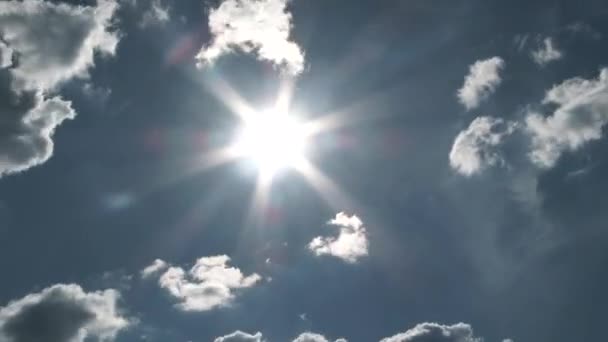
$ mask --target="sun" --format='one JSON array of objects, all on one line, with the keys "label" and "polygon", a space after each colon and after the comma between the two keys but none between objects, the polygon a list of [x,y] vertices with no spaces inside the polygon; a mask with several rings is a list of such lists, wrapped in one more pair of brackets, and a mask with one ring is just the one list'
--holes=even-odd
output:
[{"label": "sun", "polygon": [[288,113],[275,109],[270,109],[250,116],[243,120],[243,125],[239,131],[233,146],[239,156],[251,160],[263,175],[267,177],[272,177],[281,171],[296,167],[298,163],[305,158],[307,147],[307,137],[301,123]]}]

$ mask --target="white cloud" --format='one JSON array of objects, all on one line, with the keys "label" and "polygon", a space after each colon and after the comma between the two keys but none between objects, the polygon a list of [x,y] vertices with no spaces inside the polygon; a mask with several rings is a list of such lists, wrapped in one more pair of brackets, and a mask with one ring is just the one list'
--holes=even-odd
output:
[{"label": "white cloud", "polygon": [[236,296],[235,291],[237,290],[251,287],[262,279],[258,274],[252,274],[246,277],[238,268],[226,266],[231,259],[223,254],[219,256],[203,257],[198,259],[195,265],[187,272],[182,267],[170,267],[165,273],[160,276],[159,285],[181,301],[177,307],[185,311],[206,311],[230,305]]},{"label": "white cloud", "polygon": [[259,332],[253,335],[240,331],[236,331],[228,335],[221,337],[217,337],[213,342],[263,342],[263,335]]},{"label": "white cloud", "polygon": [[550,115],[546,117],[538,113],[530,113],[526,118],[526,130],[532,135],[532,148],[529,156],[533,163],[542,168],[553,167],[563,152],[576,150],[589,141],[600,139],[602,135],[602,128],[608,121],[608,68],[604,68],[597,79],[572,78],[554,87],[547,92],[543,103],[558,105],[557,109]]},{"label": "white cloud", "polygon": [[338,237],[316,237],[309,243],[308,248],[317,255],[331,255],[341,259],[349,263],[356,263],[360,258],[368,255],[368,244],[367,233],[362,221],[356,215],[349,216],[340,211],[328,224],[339,227],[340,231]]},{"label": "white cloud", "polygon": [[114,0],[99,0],[97,7],[56,4],[46,1],[26,0],[21,2],[16,1],[0,2],[0,35],[6,44],[14,51],[19,53],[18,66],[10,70],[16,80],[23,83],[22,87],[29,89],[49,89],[61,82],[77,76],[86,76],[87,69],[94,65],[94,53],[114,54],[119,38],[117,33],[109,30],[110,22],[118,5]]},{"label": "white cloud", "polygon": [[150,277],[164,270],[169,267],[169,264],[164,261],[160,259],[155,259],[153,263],[143,269],[140,273],[141,278],[145,279]]},{"label": "white cloud", "polygon": [[550,37],[543,40],[543,45],[538,48],[538,49],[531,52],[531,56],[535,63],[541,66],[543,66],[553,61],[559,60],[563,57],[563,53],[558,49],[554,45],[553,41]]},{"label": "white cloud", "polygon": [[411,329],[393,336],[382,339],[380,342],[421,342],[425,341],[442,342],[482,342],[482,339],[474,337],[472,327],[468,324],[460,323],[449,326],[435,323],[421,323]]},{"label": "white cloud", "polygon": [[95,338],[101,341],[112,341],[119,331],[129,326],[130,322],[118,312],[117,303],[120,296],[118,291],[111,289],[93,292],[84,292],[80,286],[74,284],[68,285],[59,284],[45,289],[37,293],[30,294],[18,300],[13,301],[4,307],[0,307],[0,340],[7,342],[23,342],[34,341],[57,342],[81,342]]},{"label": "white cloud", "polygon": [[93,65],[95,52],[110,54],[114,52],[118,39],[117,33],[109,31],[110,22],[117,6],[116,1],[100,0],[96,7],[66,5],[34,0],[0,2],[0,119],[2,123],[0,130],[0,176],[25,170],[33,166],[41,164],[50,158],[53,152],[53,142],[52,137],[56,128],[65,120],[74,118],[76,114],[72,108],[71,103],[51,94],[54,88],[61,82],[80,76],[86,76],[87,70]]},{"label": "white cloud", "polygon": [[458,92],[458,97],[461,103],[469,110],[478,107],[480,103],[489,97],[493,93],[500,84],[502,80],[499,73],[505,67],[505,63],[503,59],[499,57],[493,57],[489,59],[478,61],[471,65],[469,75],[467,75],[463,86]]},{"label": "white cloud", "polygon": [[[330,342],[327,338],[322,335],[316,333],[306,332],[301,334],[297,337],[297,338],[292,341],[294,342]],[[343,338],[339,338],[334,342],[347,342],[347,340]]]},{"label": "white cloud", "polygon": [[505,138],[513,133],[517,127],[516,123],[497,118],[482,116],[472,121],[468,128],[457,135],[449,155],[450,164],[452,168],[463,175],[470,176],[478,173],[491,166],[504,165],[504,160],[497,149],[503,142]]},{"label": "white cloud", "polygon": [[225,0],[216,8],[210,10],[209,19],[209,26],[213,38],[211,44],[202,48],[197,56],[200,65],[212,64],[219,57],[236,49],[249,53],[255,53],[259,59],[269,61],[285,69],[288,73],[295,74],[302,73],[304,66],[304,55],[300,47],[289,38],[292,27],[292,15],[287,9],[288,0]]}]

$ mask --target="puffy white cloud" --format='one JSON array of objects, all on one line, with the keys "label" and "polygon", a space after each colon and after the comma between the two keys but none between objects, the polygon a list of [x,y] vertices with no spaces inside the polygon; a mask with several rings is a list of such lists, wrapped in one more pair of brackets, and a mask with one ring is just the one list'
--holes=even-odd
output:
[{"label": "puffy white cloud", "polygon": [[356,215],[349,216],[340,211],[328,224],[339,227],[340,231],[338,237],[316,237],[309,243],[308,248],[317,255],[330,255],[341,259],[349,263],[356,263],[360,258],[368,255],[368,247],[369,243],[367,237],[367,233],[362,221]]},{"label": "puffy white cloud", "polygon": [[224,254],[219,256],[203,257],[198,259],[195,265],[187,272],[182,267],[171,267],[159,277],[159,285],[181,301],[177,306],[184,311],[206,311],[225,306],[230,305],[236,296],[235,291],[237,290],[251,287],[261,280],[261,276],[255,273],[245,277],[239,268],[226,266],[231,259]]},{"label": "puffy white cloud", "polygon": [[283,68],[291,74],[300,74],[304,68],[304,55],[300,47],[290,39],[290,32],[292,28],[292,15],[287,9],[288,0],[225,0],[216,8],[210,10],[209,19],[209,26],[213,38],[209,45],[202,48],[197,56],[200,66],[212,63],[219,57],[236,49],[249,53],[255,53],[259,59],[269,61]]},{"label": "puffy white cloud", "polygon": [[23,83],[22,87],[29,89],[49,89],[61,82],[77,76],[86,76],[87,69],[93,65],[95,52],[106,54],[114,54],[119,38],[117,33],[109,30],[110,22],[118,5],[114,0],[99,0],[97,6],[76,6],[37,0],[25,0],[23,1],[8,1],[0,2],[0,35],[5,43],[19,55],[17,67],[10,69],[16,80]]},{"label": "puffy white cloud", "polygon": [[472,121],[468,128],[457,135],[449,155],[450,164],[452,168],[463,175],[470,176],[478,173],[489,167],[504,164],[504,160],[499,151],[499,147],[503,142],[505,138],[513,133],[518,126],[515,122],[506,121],[500,118],[481,116]]},{"label": "puffy white cloud", "polygon": [[[292,341],[294,342],[330,342],[327,338],[322,335],[316,333],[306,332],[301,334],[297,337],[297,338]],[[334,342],[347,342],[347,340],[343,338],[339,338]]]},{"label": "puffy white cloud", "polygon": [[80,286],[74,284],[68,285],[59,284],[45,289],[37,293],[30,294],[18,300],[13,301],[4,307],[0,307],[0,340],[7,342],[29,342],[34,341],[57,342],[81,342],[95,338],[101,341],[108,341],[113,340],[119,331],[129,326],[130,322],[118,312],[117,302],[120,296],[118,291],[111,289],[93,292],[84,292]]},{"label": "puffy white cloud", "polygon": [[411,329],[393,336],[382,339],[380,342],[422,342],[426,341],[441,342],[481,342],[482,339],[474,337],[473,330],[469,324],[461,323],[448,326],[435,323],[421,323]]},{"label": "puffy white cloud", "polygon": [[505,67],[505,63],[503,59],[499,57],[493,57],[488,59],[478,61],[471,65],[469,73],[466,77],[463,87],[458,92],[458,97],[461,103],[469,110],[478,107],[480,103],[489,97],[493,93],[500,84],[502,80],[499,72]]},{"label": "puffy white cloud", "polygon": [[557,109],[550,115],[546,117],[538,113],[529,113],[525,120],[526,130],[532,135],[532,147],[529,156],[533,163],[542,168],[548,168],[553,166],[564,151],[574,151],[590,141],[600,139],[602,135],[602,128],[608,121],[608,67],[601,70],[598,78],[589,80],[577,77],[565,81],[549,90],[546,95],[543,103],[557,105]]},{"label": "puffy white cloud", "polygon": [[217,337],[213,342],[264,342],[262,334],[258,332],[254,335],[249,334],[241,331],[236,331],[228,335],[221,337]]},{"label": "puffy white cloud", "polygon": [[543,45],[537,49],[531,52],[531,56],[535,63],[541,66],[543,66],[553,61],[559,60],[563,57],[563,53],[555,47],[552,39],[550,37],[543,39]]},{"label": "puffy white cloud", "polygon": [[153,263],[143,269],[140,273],[141,278],[145,279],[150,277],[155,274],[162,271],[169,267],[168,263],[160,259],[155,259]]},{"label": "puffy white cloud", "polygon": [[100,0],[97,6],[78,6],[34,0],[0,2],[0,176],[25,170],[33,166],[43,163],[50,158],[53,152],[53,142],[52,137],[56,128],[64,121],[76,117],[70,103],[50,94],[60,82],[79,76],[85,76],[88,68],[93,65],[95,52],[110,54],[114,52],[118,39],[117,33],[109,31],[110,22],[117,6],[116,1]]}]

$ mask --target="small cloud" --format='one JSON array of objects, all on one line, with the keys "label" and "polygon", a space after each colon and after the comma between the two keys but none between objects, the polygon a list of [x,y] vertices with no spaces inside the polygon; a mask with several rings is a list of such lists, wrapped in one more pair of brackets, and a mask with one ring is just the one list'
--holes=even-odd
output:
[{"label": "small cloud", "polygon": [[287,9],[288,0],[225,0],[216,8],[209,11],[209,27],[213,38],[210,44],[202,48],[196,57],[200,66],[211,64],[220,57],[225,54],[231,53],[236,49],[246,53],[254,53],[258,59],[271,62],[291,74],[296,75],[302,72],[304,68],[304,54],[298,44],[289,39],[292,27],[292,15]]},{"label": "small cloud", "polygon": [[551,62],[559,60],[563,58],[563,54],[560,50],[556,48],[552,39],[552,38],[548,37],[543,40],[542,46],[535,50],[531,52],[531,56],[535,63],[540,66],[544,66]]},{"label": "small cloud", "polygon": [[349,216],[340,211],[328,224],[339,227],[340,231],[338,237],[316,237],[309,243],[308,248],[318,256],[325,255],[330,255],[339,258],[348,263],[356,263],[360,258],[368,255],[368,244],[367,233],[362,221],[356,215]]},{"label": "small cloud", "polygon": [[217,337],[213,342],[263,342],[263,335],[259,332],[253,335],[240,331],[236,331],[228,335],[221,337]]},{"label": "small cloud", "polygon": [[60,284],[45,289],[40,292],[30,294],[20,299],[10,302],[6,307],[0,307],[0,341],[41,341],[64,342],[82,342],[95,339],[101,341],[112,341],[120,331],[128,327],[132,323],[120,314],[117,303],[120,297],[119,292],[113,289],[93,292],[86,292],[78,285],[72,284],[68,285]]},{"label": "small cloud", "polygon": [[469,73],[466,77],[463,87],[458,90],[458,97],[461,103],[469,110],[477,108],[481,102],[487,99],[490,95],[494,93],[502,81],[500,71],[505,68],[505,63],[503,59],[499,57],[493,57],[488,59],[475,62],[470,68]]},{"label": "small cloud", "polygon": [[461,323],[448,326],[435,323],[421,323],[411,329],[393,336],[382,339],[380,342],[422,342],[426,341],[441,342],[482,342],[482,339],[474,337],[473,330],[469,324]]},{"label": "small cloud", "polygon": [[530,35],[528,34],[519,34],[515,36],[513,42],[518,52],[519,51],[520,52],[524,50],[528,42]]},{"label": "small cloud", "polygon": [[597,79],[590,80],[577,77],[567,80],[560,84],[555,86],[547,92],[543,104],[553,104],[558,106],[551,115],[547,116],[534,112],[529,113],[525,120],[525,128],[532,138],[532,145],[529,156],[533,163],[542,168],[550,168],[555,164],[564,151],[575,151],[588,142],[600,139],[602,135],[602,129],[608,121],[608,68],[604,68]]},{"label": "small cloud", "polygon": [[[327,338],[320,334],[310,332],[306,332],[301,334],[292,341],[295,342],[330,342]],[[347,340],[343,338],[338,338],[340,339],[335,340],[335,342],[347,342]]]},{"label": "small cloud", "polygon": [[590,38],[594,40],[598,40],[602,38],[601,33],[596,30],[590,25],[584,22],[576,22],[571,24],[566,27],[566,31],[571,33],[575,35],[582,35]]},{"label": "small cloud", "polygon": [[512,134],[518,126],[515,122],[506,121],[500,118],[496,118],[485,116],[474,119],[467,129],[459,133],[454,141],[452,148],[449,155],[450,166],[459,173],[466,176],[471,176],[478,173],[491,166],[503,165],[505,162],[498,149],[506,137]]},{"label": "small cloud", "polygon": [[156,274],[168,268],[170,265],[166,262],[160,259],[156,259],[153,263],[143,269],[140,273],[140,277],[143,279],[147,279]]},{"label": "small cloud", "polygon": [[147,7],[144,11],[140,20],[138,26],[143,29],[154,26],[162,26],[168,23],[170,19],[171,14],[170,8],[168,4],[164,4],[161,0],[145,0],[147,3]]},{"label": "small cloud", "polygon": [[251,287],[261,280],[261,276],[255,273],[245,277],[239,268],[228,267],[229,257],[225,255],[219,256],[203,257],[198,259],[195,265],[188,272],[180,267],[170,267],[159,277],[159,285],[166,290],[174,297],[180,300],[178,307],[185,311],[208,311],[213,309],[230,305],[235,298],[237,290]]}]

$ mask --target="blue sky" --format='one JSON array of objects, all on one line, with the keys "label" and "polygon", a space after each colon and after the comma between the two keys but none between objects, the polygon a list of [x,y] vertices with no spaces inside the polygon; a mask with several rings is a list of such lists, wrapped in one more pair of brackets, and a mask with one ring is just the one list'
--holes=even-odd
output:
[{"label": "blue sky", "polygon": [[608,102],[607,6],[603,0],[563,1],[412,0],[402,1],[268,0],[92,0],[88,1],[10,0],[0,2],[0,270],[0,342],[164,341],[223,342],[422,342],[603,341],[608,235],[605,228]]}]

